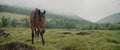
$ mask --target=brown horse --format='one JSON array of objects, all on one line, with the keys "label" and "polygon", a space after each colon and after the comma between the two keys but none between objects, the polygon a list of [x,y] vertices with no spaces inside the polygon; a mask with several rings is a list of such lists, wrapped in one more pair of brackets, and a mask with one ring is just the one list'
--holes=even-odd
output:
[{"label": "brown horse", "polygon": [[44,12],[41,12],[40,9],[35,8],[37,9],[33,10],[30,16],[30,21],[32,33],[31,36],[32,34],[32,44],[34,44],[34,39],[35,35],[37,37],[39,37],[39,33],[41,35],[42,41],[43,46],[45,43],[43,36],[43,35],[45,32],[45,11],[46,13],[45,9]]}]

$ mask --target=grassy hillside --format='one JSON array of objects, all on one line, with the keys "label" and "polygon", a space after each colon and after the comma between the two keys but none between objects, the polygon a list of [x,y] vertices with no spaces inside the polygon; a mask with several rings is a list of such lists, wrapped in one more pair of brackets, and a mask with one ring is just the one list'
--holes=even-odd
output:
[{"label": "grassy hillside", "polygon": [[28,16],[24,15],[17,14],[13,13],[5,12],[0,12],[0,18],[4,16],[10,18],[15,18],[19,20],[19,19],[24,18],[28,18]]},{"label": "grassy hillside", "polygon": [[[2,49],[5,47],[1,45],[12,43],[10,42],[19,42],[24,43],[30,46],[34,46],[36,49],[37,50],[120,50],[120,31],[118,30],[83,30],[69,29],[71,30],[63,29],[46,29],[46,33],[44,35],[45,40],[46,44],[44,46],[41,44],[41,40],[39,41],[38,42],[36,38],[35,40],[35,44],[33,44],[35,45],[31,44],[31,30],[28,28],[5,28],[3,29],[7,31],[6,32],[10,33],[10,36],[6,37],[0,36],[0,49]],[[81,32],[90,33],[88,34],[83,35],[78,33]],[[69,32],[69,34],[65,34],[65,32]]]},{"label": "grassy hillside", "polygon": [[30,15],[31,10],[26,8],[22,8],[13,6],[1,5],[0,6],[0,12],[7,12],[19,14],[26,15]]},{"label": "grassy hillside", "polygon": [[97,22],[99,23],[115,23],[120,22],[120,13],[117,13],[113,14],[102,19]]}]

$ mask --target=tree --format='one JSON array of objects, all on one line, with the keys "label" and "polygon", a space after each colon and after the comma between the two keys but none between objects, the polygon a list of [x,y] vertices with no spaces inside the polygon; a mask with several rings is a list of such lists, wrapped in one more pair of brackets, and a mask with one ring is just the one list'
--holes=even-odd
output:
[{"label": "tree", "polygon": [[14,18],[11,22],[11,26],[13,27],[16,27],[18,23],[18,20]]},{"label": "tree", "polygon": [[1,19],[1,23],[2,27],[4,27],[8,26],[10,22],[9,23],[10,19],[11,18],[5,18],[5,17],[4,15]]},{"label": "tree", "polygon": [[21,19],[22,22],[24,27],[30,27],[30,24],[28,19],[26,18]]},{"label": "tree", "polygon": [[78,26],[73,23],[75,22],[69,22],[65,23],[65,24],[64,28],[69,29],[76,29],[77,27]]}]

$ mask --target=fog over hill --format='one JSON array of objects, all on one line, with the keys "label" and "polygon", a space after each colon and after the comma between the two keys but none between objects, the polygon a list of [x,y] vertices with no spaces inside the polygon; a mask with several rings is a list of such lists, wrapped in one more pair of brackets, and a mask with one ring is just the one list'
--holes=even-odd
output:
[{"label": "fog over hill", "polygon": [[0,0],[0,4],[3,4],[10,5],[23,7],[36,8],[36,7],[41,9],[45,9],[56,13],[69,14],[76,14],[78,16],[82,17],[82,18],[90,21],[95,22],[105,17],[114,13],[120,12],[120,0],[16,0],[18,1],[14,0]]}]

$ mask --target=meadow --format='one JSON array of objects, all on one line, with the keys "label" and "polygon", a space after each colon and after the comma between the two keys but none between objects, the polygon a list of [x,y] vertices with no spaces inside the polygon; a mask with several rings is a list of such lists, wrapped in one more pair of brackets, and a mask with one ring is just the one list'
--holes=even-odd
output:
[{"label": "meadow", "polygon": [[[34,46],[36,49],[37,50],[120,50],[120,30],[87,30],[71,29],[46,29],[46,31],[44,35],[44,37],[46,44],[44,46],[40,43],[42,42],[35,39],[35,44],[31,44],[31,29],[29,28],[1,28],[3,29],[11,35],[7,37],[0,36],[0,45],[8,44],[14,42],[19,42],[24,43],[30,46]],[[77,34],[80,32],[85,32],[90,34],[84,34],[86,35]],[[65,34],[65,32],[67,32],[70,34]]]},{"label": "meadow", "polygon": [[[34,50],[120,50],[120,30],[89,30],[73,29],[46,29],[46,31],[44,35],[45,43],[47,44],[43,45],[41,43],[41,39],[39,42],[35,37],[35,44],[31,44],[31,30],[28,26],[28,28],[24,27],[18,25],[17,27],[11,27],[8,25],[10,27],[0,27],[6,32],[10,34],[8,37],[0,36],[0,50],[9,50],[9,49],[8,49],[4,47],[6,44],[21,43],[28,44],[26,45],[31,46],[35,48]],[[0,12],[0,18],[4,16],[12,19],[14,18],[18,20],[21,20],[23,18],[28,18],[28,16],[24,15],[15,14],[6,12]],[[14,50],[15,49],[11,49],[10,50]],[[17,50],[21,50],[23,49],[19,49]],[[26,50],[25,48],[24,50]]]}]

